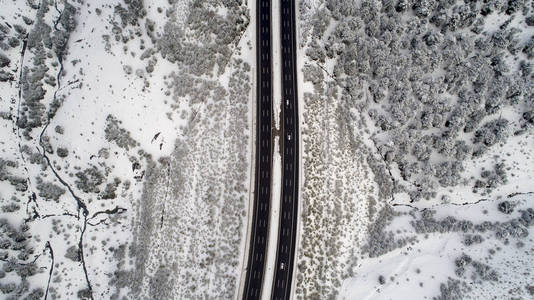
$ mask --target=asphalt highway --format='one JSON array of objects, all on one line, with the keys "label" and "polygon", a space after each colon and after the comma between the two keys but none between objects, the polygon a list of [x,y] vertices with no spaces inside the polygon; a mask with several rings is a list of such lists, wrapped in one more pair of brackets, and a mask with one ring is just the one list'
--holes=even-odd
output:
[{"label": "asphalt highway", "polygon": [[295,0],[280,0],[280,10],[281,16],[280,20],[281,42],[281,66],[282,74],[281,79],[282,85],[282,131],[284,135],[282,149],[283,164],[282,175],[282,193],[280,209],[280,221],[275,272],[272,291],[272,300],[291,299],[291,287],[294,264],[298,211],[298,189],[299,153],[298,146],[299,142],[298,129],[298,106],[296,54]]},{"label": "asphalt highway", "polygon": [[261,291],[264,274],[269,225],[269,219],[271,192],[272,162],[272,80],[271,29],[271,0],[256,0],[257,8],[256,12],[257,24],[256,32],[257,38],[256,56],[257,64],[257,82],[256,141],[256,162],[254,204],[254,208],[247,270],[243,295],[243,299],[260,299]]}]

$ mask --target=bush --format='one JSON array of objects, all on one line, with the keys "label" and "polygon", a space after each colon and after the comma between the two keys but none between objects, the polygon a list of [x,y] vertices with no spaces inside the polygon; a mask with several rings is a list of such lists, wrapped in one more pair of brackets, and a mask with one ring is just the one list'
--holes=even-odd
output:
[{"label": "bush", "polygon": [[2,68],[7,67],[10,63],[11,61],[5,54],[1,53],[0,54],[0,68]]},{"label": "bush", "polygon": [[495,120],[487,122],[479,129],[475,133],[473,140],[474,143],[482,143],[487,146],[492,146],[498,143],[505,141],[508,136],[508,131],[509,121],[505,119],[500,118]]},{"label": "bush", "polygon": [[105,130],[105,136],[106,140],[110,142],[114,142],[121,148],[128,150],[137,146],[138,144],[134,139],[130,137],[130,133],[124,129],[119,127],[120,121],[113,116],[109,114],[106,119],[107,124]]},{"label": "bush", "polygon": [[69,259],[75,262],[77,262],[81,261],[80,253],[79,249],[77,245],[70,246],[72,247],[67,248],[66,252],[64,256]]},{"label": "bush", "polygon": [[83,171],[78,172],[74,175],[78,178],[75,182],[77,188],[81,190],[86,193],[99,193],[99,189],[98,186],[102,184],[104,180],[102,173],[94,166],[88,168]]},{"label": "bush", "polygon": [[58,147],[57,150],[57,155],[62,158],[64,158],[68,156],[69,152],[67,148]]},{"label": "bush", "polygon": [[498,204],[498,210],[503,213],[506,214],[510,214],[512,213],[514,209],[514,205],[513,205],[508,201],[504,201]]},{"label": "bush", "polygon": [[66,190],[55,184],[50,182],[43,182],[39,179],[38,181],[41,181],[37,184],[38,194],[39,196],[44,198],[46,200],[52,200],[56,202],[59,202],[59,198],[66,192]]}]

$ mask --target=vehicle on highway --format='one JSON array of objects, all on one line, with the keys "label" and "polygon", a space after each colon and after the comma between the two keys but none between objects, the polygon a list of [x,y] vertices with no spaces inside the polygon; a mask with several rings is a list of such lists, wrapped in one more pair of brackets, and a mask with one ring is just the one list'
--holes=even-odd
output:
[{"label": "vehicle on highway", "polygon": [[280,265],[280,270],[284,270],[285,268],[285,264],[282,262]]},{"label": "vehicle on highway", "polygon": [[290,100],[286,99],[286,106],[289,106],[289,101]]},{"label": "vehicle on highway", "polygon": [[288,139],[290,142],[291,138],[291,134],[288,134]]}]

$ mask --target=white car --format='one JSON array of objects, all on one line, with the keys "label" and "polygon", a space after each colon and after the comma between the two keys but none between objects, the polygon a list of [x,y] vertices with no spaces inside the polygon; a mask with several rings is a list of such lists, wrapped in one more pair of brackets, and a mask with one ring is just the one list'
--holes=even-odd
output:
[{"label": "white car", "polygon": [[285,264],[282,262],[280,265],[280,270],[285,270]]},{"label": "white car", "polygon": [[288,134],[288,139],[290,142],[291,138],[291,134]]},{"label": "white car", "polygon": [[289,99],[286,99],[286,106],[289,106]]}]

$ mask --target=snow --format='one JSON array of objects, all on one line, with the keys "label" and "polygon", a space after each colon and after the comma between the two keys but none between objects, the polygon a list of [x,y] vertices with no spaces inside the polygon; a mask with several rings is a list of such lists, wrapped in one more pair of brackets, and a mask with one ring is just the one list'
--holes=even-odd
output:
[{"label": "snow", "polygon": [[[407,298],[418,299],[428,298],[439,293],[439,285],[447,279],[454,271],[449,257],[444,257],[440,254],[450,250],[450,244],[454,239],[449,237],[423,243],[416,249],[421,251],[414,250],[405,252],[400,249],[383,257],[366,260],[358,266],[358,275],[346,281],[341,290],[340,299],[403,299]],[[380,286],[378,279],[380,275],[386,277],[386,284]],[[415,273],[417,269],[422,270],[420,274]],[[418,284],[423,282],[423,288]]]},{"label": "snow", "polygon": [[[252,89],[250,94],[249,105],[249,114],[248,124],[251,124],[249,136],[251,137],[249,141],[250,165],[250,171],[248,175],[249,187],[249,193],[248,197],[249,201],[246,201],[247,218],[247,222],[243,229],[242,235],[244,238],[240,247],[242,249],[240,265],[241,273],[239,284],[235,293],[235,299],[241,299],[243,295],[246,278],[246,274],[249,264],[248,259],[253,218],[254,205],[251,205],[257,191],[255,189],[255,179],[256,165],[255,157],[256,153],[255,148],[257,138],[256,134],[257,118],[256,114],[257,94],[256,84],[257,80],[257,69],[256,58],[251,55],[248,59],[251,66]],[[251,47],[255,50],[256,44],[256,34],[255,30],[256,26],[256,18],[251,18],[250,24],[246,34]],[[248,6],[252,14],[254,14],[256,10],[256,0],[248,0]]]},{"label": "snow", "polygon": [[[472,203],[489,198],[496,199],[503,198],[513,193],[524,193],[532,191],[530,184],[534,179],[531,166],[534,165],[534,135],[530,133],[520,136],[512,136],[503,144],[495,147],[491,149],[481,157],[467,162],[465,168],[465,178],[473,177],[480,173],[483,169],[491,170],[494,164],[503,161],[506,167],[511,168],[513,175],[508,178],[508,182],[500,186],[495,188],[491,195],[476,194],[472,192],[472,187],[468,186],[460,186],[453,189],[447,188],[438,188],[438,195],[445,195],[451,198],[450,202],[455,204]],[[440,205],[441,203],[434,201],[416,203],[418,208],[432,208]],[[400,204],[405,204],[409,203],[409,198],[402,197],[402,194],[397,194],[393,203]]]},{"label": "snow", "polygon": [[[475,295],[474,299],[481,297],[486,298],[500,294],[504,297],[508,291],[521,286],[523,279],[521,274],[532,271],[532,257],[524,254],[523,250],[530,249],[534,244],[532,238],[524,239],[525,245],[520,248],[516,247],[515,239],[511,239],[509,246],[491,238],[491,234],[485,234],[485,240],[482,244],[466,247],[462,242],[461,234],[455,233],[432,233],[426,238],[420,236],[417,243],[400,248],[377,258],[368,258],[361,261],[358,265],[358,270],[355,276],[345,281],[341,289],[340,299],[396,299],[400,298],[431,299],[440,292],[440,284],[447,281],[447,277],[457,278],[454,268],[454,260],[463,253],[467,253],[474,260],[489,264],[503,279],[496,283],[484,281],[480,283],[472,285],[473,291],[464,296]],[[485,221],[505,221],[517,216],[519,214],[505,215],[497,210],[497,202],[490,201],[465,206],[447,205],[441,206],[437,211],[436,218],[440,219],[447,216],[454,216],[460,220],[465,219],[472,221],[476,224]],[[534,196],[513,196],[510,201],[517,201],[516,211],[534,205]],[[396,219],[389,227],[395,230],[401,230],[403,235],[411,235],[416,234],[408,223]],[[382,285],[378,280],[381,275],[385,277],[386,283]],[[496,249],[495,255],[489,255],[488,249]],[[411,219],[408,215],[400,219]],[[533,234],[534,230],[530,228],[529,233]],[[410,211],[406,208],[399,211]]]},{"label": "snow", "polygon": [[[20,176],[27,177],[30,191],[35,191],[37,198],[34,204],[27,203],[29,209],[35,208],[41,217],[29,223],[32,235],[36,240],[28,244],[35,249],[35,253],[44,253],[35,262],[46,270],[52,262],[45,244],[54,249],[54,264],[66,266],[55,270],[59,271],[58,281],[53,281],[56,292],[65,294],[68,290],[76,292],[78,287],[86,286],[86,280],[80,263],[66,260],[64,254],[67,248],[78,243],[78,239],[86,221],[93,224],[104,220],[114,230],[120,229],[120,233],[108,231],[96,225],[88,225],[83,239],[85,244],[92,244],[84,252],[86,263],[94,266],[89,271],[89,276],[96,279],[92,282],[95,290],[100,290],[107,282],[102,275],[109,272],[113,266],[106,261],[109,257],[108,249],[118,245],[131,237],[124,227],[117,225],[126,214],[111,222],[107,218],[106,214],[94,217],[98,210],[112,209],[115,205],[130,208],[127,199],[118,199],[112,203],[103,203],[79,193],[90,213],[87,219],[75,217],[78,206],[68,191],[59,198],[57,203],[53,201],[45,201],[36,190],[36,178],[41,176],[41,166],[35,166],[28,162],[27,154],[20,155],[16,130],[10,132],[12,123],[2,119],[2,139],[5,143],[5,149],[9,149],[13,156],[8,158],[20,163]],[[59,175],[69,184],[73,185],[73,174],[81,167],[92,164],[99,164],[104,167],[107,162],[95,157],[100,148],[113,148],[101,136],[96,137],[94,132],[103,132],[105,117],[104,108],[91,105],[94,94],[81,94],[79,84],[71,84],[84,67],[90,68],[89,64],[78,64],[75,68],[70,61],[74,56],[68,55],[64,62],[64,77],[60,77],[57,96],[73,97],[74,101],[66,101],[51,121],[45,133],[54,147],[60,146],[69,148],[70,161],[65,162],[49,153],[52,165]],[[102,44],[89,32],[83,32],[87,28],[80,24],[76,31],[71,34],[70,40],[73,45],[70,51],[78,51],[80,55],[87,57],[94,56],[88,49],[88,44],[74,43],[83,33],[88,42],[98,47]],[[127,172],[129,161],[121,161],[125,154],[117,148],[117,153],[122,152],[110,166],[117,165],[116,172],[109,174],[124,178],[131,177],[131,171]],[[0,85],[4,95],[12,94],[13,103],[18,102],[18,86],[13,83],[8,85],[4,83]],[[30,10],[28,6],[12,1],[6,1],[2,7],[12,4],[25,15],[33,19],[34,10]],[[32,286],[45,287],[48,279],[48,272],[43,272],[32,279]],[[61,185],[49,168],[43,174],[43,180]],[[50,86],[44,86],[47,92],[43,101],[47,105],[52,99],[51,95],[56,89]],[[20,141],[20,145],[27,146],[36,154],[38,144],[33,141]],[[58,16],[53,7],[44,19],[49,24]],[[98,77],[85,81],[87,89],[100,84]],[[30,216],[22,214],[15,220],[10,216],[1,216],[9,218],[11,224],[16,224]],[[34,54],[27,51],[23,61],[24,66],[30,64]],[[54,132],[55,126],[60,124],[66,128],[62,136]],[[2,16],[19,23],[20,19],[15,20],[15,16],[7,16],[7,10],[3,10]],[[96,244],[107,240],[108,247],[97,249]],[[5,187],[3,196],[7,197],[16,193]],[[31,136],[36,139],[42,128],[32,130]],[[48,66],[53,74],[59,70],[48,61]],[[11,113],[16,117],[17,110],[13,109]],[[24,195],[16,195],[26,202]],[[4,103],[0,109],[8,110]],[[19,71],[21,67],[15,59],[13,63],[18,64]],[[30,213],[23,208],[21,212]],[[84,17],[85,9],[80,16]],[[62,5],[58,5],[59,9],[63,9]],[[20,55],[15,52],[13,56]],[[67,213],[74,215],[61,215]],[[32,30],[30,25],[27,30]]]},{"label": "snow", "polygon": [[[73,89],[68,96],[79,101],[66,101],[62,109],[65,113],[57,117],[57,123],[62,124],[75,122],[81,124],[91,125],[95,133],[104,131],[103,125],[108,114],[119,116],[124,128],[136,128],[130,132],[132,137],[140,143],[140,147],[152,155],[156,159],[170,154],[174,147],[174,140],[179,127],[186,124],[185,120],[181,120],[175,114],[173,120],[167,117],[168,106],[165,102],[166,98],[161,91],[165,88],[163,80],[150,80],[151,89],[144,89],[144,79],[135,75],[136,69],[144,69],[143,64],[139,59],[130,55],[119,55],[122,51],[120,45],[115,45],[110,49],[112,53],[107,53],[102,42],[102,35],[107,33],[105,27],[95,25],[102,23],[102,18],[88,10],[83,10],[80,19],[86,21],[80,25],[73,39],[83,39],[82,43],[72,43],[70,50],[83,60],[73,69],[67,68],[65,82],[72,81],[82,78],[85,89]],[[86,127],[79,126],[65,132],[65,140],[78,147],[83,149],[84,155],[88,157],[103,145],[95,143],[94,139],[89,142],[82,134]],[[173,65],[160,59],[152,77],[161,78],[173,70]],[[125,76],[122,65],[129,65],[133,67],[134,73]],[[81,77],[78,73],[77,69],[83,69],[84,74],[90,75]],[[73,111],[93,112],[95,113],[74,114]],[[157,140],[152,141],[157,132],[161,132]],[[100,3],[91,3],[98,7]]]},{"label": "snow", "polygon": [[[476,298],[506,297],[505,292],[524,297],[528,292],[524,281],[510,273],[515,267],[507,267],[505,261],[514,259],[528,265],[532,259],[520,249],[530,249],[531,238],[501,238],[500,235],[517,234],[527,227],[511,229],[507,227],[518,222],[519,211],[507,216],[496,209],[501,200],[524,201],[522,210],[532,206],[532,198],[518,199],[512,195],[531,192],[533,135],[530,126],[523,135],[512,135],[525,123],[521,114],[532,109],[526,99],[532,96],[527,82],[522,88],[523,95],[514,101],[504,102],[496,112],[489,112],[471,134],[460,130],[454,137],[472,147],[476,130],[491,120],[502,118],[510,121],[509,138],[501,144],[494,145],[483,155],[462,160],[465,167],[457,184],[450,185],[450,181],[439,182],[431,199],[418,198],[414,191],[423,192],[430,185],[413,177],[401,178],[407,165],[400,165],[399,160],[417,161],[410,143],[418,143],[418,134],[442,134],[446,127],[426,128],[419,120],[420,111],[416,104],[405,113],[407,122],[403,126],[402,115],[395,115],[398,103],[391,99],[395,80],[403,81],[402,74],[390,76],[388,66],[418,57],[424,72],[418,75],[418,60],[414,60],[414,69],[403,74],[417,79],[405,81],[407,85],[417,86],[419,81],[428,77],[439,81],[451,71],[442,66],[426,68],[425,51],[439,51],[444,48],[417,42],[428,32],[439,31],[439,25],[423,16],[416,16],[409,5],[405,13],[394,10],[396,3],[376,3],[365,1],[328,3],[324,1],[307,0],[299,2],[300,71],[304,68],[322,73],[324,80],[317,80],[316,74],[299,86],[302,93],[301,125],[302,169],[302,216],[299,240],[294,298],[298,299],[319,298],[362,299],[431,299],[443,293],[455,293],[456,284],[465,299]],[[475,40],[493,42],[489,39],[498,29],[506,34],[516,28],[521,29],[514,37],[518,42],[509,42],[517,51],[499,45],[510,71],[505,73],[512,82],[524,82],[516,68],[522,60],[533,61],[521,53],[523,45],[532,37],[533,28],[524,24],[528,9],[521,8],[511,16],[499,7],[500,12],[480,17],[486,22],[480,36],[469,26],[440,31],[444,37],[463,42],[463,49],[473,48]],[[483,170],[492,170],[502,161],[508,175],[494,187],[474,189],[475,182],[485,176]],[[477,225],[487,221],[498,225],[489,232],[448,230],[448,217]],[[411,222],[419,221],[424,211],[435,213],[434,217],[443,228],[427,233],[418,233]],[[457,88],[450,85],[446,88],[437,87],[434,97],[441,98],[452,108],[459,106]],[[430,167],[419,174],[423,178],[430,178],[441,171],[435,167],[447,158],[435,151],[429,155]],[[466,268],[465,275],[456,275],[455,261],[464,251],[477,262]],[[348,20],[363,21],[352,33],[341,39],[338,25]],[[383,69],[371,70],[364,63],[371,62],[381,68],[376,59],[381,49],[371,47],[383,43],[385,54],[380,60],[393,59]],[[405,141],[408,146],[390,156],[388,150],[402,145],[395,138],[413,130],[422,130],[410,136],[414,139]],[[474,46],[473,51],[454,49],[472,68],[479,49]],[[468,7],[466,2],[460,1],[445,10],[449,17]],[[499,274],[499,282],[481,278],[485,265]],[[351,56],[364,61],[357,69],[343,69]],[[411,90],[397,99],[399,103],[410,103],[415,96]],[[377,115],[387,120],[380,126]],[[386,278],[383,286],[378,280],[381,275]],[[477,15],[481,4],[477,2],[475,10]],[[476,108],[484,110],[484,101]],[[445,58],[438,52],[437,61]],[[468,90],[472,87],[467,83],[463,88]],[[461,83],[473,81],[468,77]],[[422,7],[432,2],[421,2]],[[308,57],[306,50],[314,51]]]},{"label": "snow", "polygon": [[[303,226],[302,222],[303,214],[302,212],[304,201],[302,201],[301,193],[305,179],[304,175],[303,162],[302,158],[304,153],[303,140],[303,121],[304,117],[303,113],[304,105],[304,84],[302,71],[303,61],[304,54],[299,42],[298,41],[300,36],[302,36],[299,19],[299,11],[297,3],[295,3],[296,33],[297,41],[296,45],[297,83],[298,131],[299,140],[298,143],[299,147],[298,160],[298,191],[297,195],[299,200],[298,205],[298,214],[295,244],[297,245],[295,248],[295,257],[297,257],[299,253],[298,246],[301,241],[302,230]],[[296,265],[296,260],[295,258],[291,283],[292,282],[290,294],[290,298],[294,299],[296,283],[297,270]]]},{"label": "snow", "polygon": [[[36,265],[44,271],[28,278],[32,286],[46,289],[52,260],[46,244],[54,251],[54,272],[51,277],[49,297],[75,298],[78,293],[91,286],[94,299],[143,297],[158,298],[158,293],[174,294],[179,299],[191,290],[184,280],[175,288],[166,286],[164,270],[170,258],[181,271],[195,274],[195,280],[205,280],[207,289],[198,292],[210,297],[232,298],[238,294],[240,271],[245,257],[249,186],[253,179],[252,173],[254,102],[253,83],[250,79],[255,60],[251,45],[255,35],[255,27],[250,25],[232,48],[232,60],[221,75],[190,78],[209,83],[227,92],[216,102],[211,89],[205,102],[188,99],[195,96],[173,97],[174,79],[172,72],[184,73],[182,68],[162,58],[158,51],[148,59],[157,61],[153,72],[146,71],[147,59],[139,59],[144,50],[154,46],[141,19],[138,27],[130,24],[122,28],[113,6],[103,0],[84,4],[76,3],[78,25],[70,37],[59,88],[45,84],[46,95],[42,102],[48,107],[56,90],[58,98],[65,96],[65,100],[43,134],[49,137],[54,153],[48,153],[50,166],[29,162],[29,153],[20,154],[19,143],[35,153],[41,148],[37,139],[42,128],[36,128],[31,133],[32,140],[25,140],[14,122],[18,100],[18,79],[20,67],[20,47],[8,50],[11,60],[10,71],[17,75],[12,83],[0,83],[1,99],[0,111],[15,115],[0,120],[0,131],[3,151],[1,158],[15,161],[20,168],[8,168],[9,174],[23,177],[29,184],[28,192],[18,192],[6,181],[0,182],[2,204],[7,204],[12,195],[18,196],[21,209],[15,213],[0,213],[0,217],[14,226],[31,216],[33,208],[39,215],[29,223],[32,237],[28,244],[37,260]],[[73,196],[67,191],[56,201],[43,200],[36,188],[36,176],[66,189],[68,185],[87,207],[89,215],[83,216]],[[1,18],[7,22],[22,23],[17,11],[33,19],[36,12],[20,1],[0,1],[2,7]],[[78,187],[76,173],[93,167],[102,174],[103,183],[98,185],[99,193],[84,193]],[[159,13],[155,3],[146,3],[147,17],[155,21],[155,31],[160,34],[167,19],[163,10]],[[86,275],[80,262],[64,257],[67,248],[78,245],[81,238]],[[177,22],[184,26],[190,8],[186,0],[175,4]],[[103,199],[101,191],[116,179],[120,180],[114,199]],[[117,120],[116,128],[125,135],[114,140],[105,135],[111,119]],[[59,70],[53,50],[46,62],[49,76],[55,76]],[[52,5],[43,20],[53,29],[53,23],[59,14]],[[55,153],[58,146],[69,149],[68,158],[58,157]],[[127,136],[136,145],[122,146],[116,142]],[[34,53],[27,50],[23,64],[31,65]],[[118,30],[130,41],[116,42],[114,33]],[[56,124],[64,127],[64,133],[55,133]],[[27,201],[34,190],[36,201]],[[221,9],[222,17],[229,16],[229,11]],[[11,281],[18,277],[10,273],[6,278]],[[133,72],[126,75],[125,66],[130,66]],[[163,9],[171,8],[171,4],[161,3]],[[10,257],[16,258],[17,252],[10,252]],[[63,10],[63,3],[58,3],[58,10]],[[106,43],[102,35],[111,36]],[[61,177],[66,182],[64,187],[59,181]],[[117,214],[111,211],[120,206]],[[184,275],[176,272],[173,278]],[[26,26],[29,32],[33,25]]]},{"label": "snow", "polygon": [[[11,61],[3,70],[14,78],[0,84],[0,159],[7,161],[0,187],[0,236],[13,244],[0,253],[9,257],[0,267],[7,270],[12,259],[18,267],[34,264],[40,272],[26,276],[8,271],[1,282],[19,284],[27,280],[30,290],[0,295],[23,300],[35,288],[47,292],[50,298],[75,298],[90,289],[94,299],[125,298],[169,299],[210,298],[239,299],[248,252],[254,179],[255,111],[255,0],[234,10],[214,2],[202,2],[221,20],[248,8],[251,20],[244,32],[226,46],[218,39],[216,45],[228,51],[216,57],[231,56],[223,70],[217,61],[214,71],[193,75],[190,58],[171,63],[155,45],[170,18],[183,32],[169,34],[178,41],[216,51],[201,41],[214,41],[215,33],[203,34],[190,26],[201,24],[223,36],[211,22],[214,18],[189,19],[191,9],[198,8],[189,1],[143,1],[146,15],[132,7],[132,1],[120,2],[129,20],[125,25],[113,5],[103,0],[75,2],[77,27],[70,34],[58,19],[65,8],[64,2],[53,2],[42,18],[52,32],[69,34],[67,52],[59,58],[56,45],[43,47],[43,54],[30,46],[21,58],[23,35],[16,33],[15,24],[28,32],[37,27],[37,10],[29,7],[30,2],[0,0],[1,50]],[[391,134],[382,130],[367,113],[371,107],[384,116],[392,111],[385,104],[372,101],[370,79],[358,75],[359,95],[352,99],[341,98],[344,72],[333,77],[338,58],[336,53],[319,63],[306,57],[307,46],[313,38],[322,46],[343,20],[329,19],[329,26],[316,38],[314,13],[329,14],[330,5],[361,5],[362,1],[333,4],[318,0],[298,2],[298,68],[300,136],[300,195],[296,262],[292,290],[294,298],[385,299],[437,297],[453,279],[459,281],[462,298],[529,298],[527,274],[532,274],[534,244],[526,210],[534,207],[533,183],[534,135],[530,126],[523,135],[513,135],[525,111],[531,111],[531,90],[525,91],[520,105],[509,105],[485,117],[480,124],[500,118],[512,121],[507,141],[491,147],[482,157],[465,160],[460,185],[436,188],[435,199],[414,201],[402,190],[380,198],[384,188],[376,182],[382,176],[406,187],[425,188],[401,179],[400,165],[388,161],[377,150],[381,143],[394,147]],[[42,123],[29,130],[15,123],[29,103],[25,92],[19,97],[20,75],[33,66],[35,58],[42,58],[46,76],[42,81],[44,90]],[[521,49],[532,37],[534,27],[525,25],[527,13],[519,12],[509,17],[502,11],[487,15],[481,38],[490,37],[504,27],[519,28],[517,55],[502,47],[504,61],[513,75],[522,60],[532,62]],[[275,265],[279,221],[281,170],[279,136],[275,138],[268,252],[262,299],[270,298]],[[280,130],[281,103],[279,1],[272,5],[273,89],[274,133]],[[508,180],[493,188],[472,190],[484,170],[492,170],[499,163],[504,163]],[[304,65],[321,66],[324,79],[317,90],[311,82],[302,82]],[[430,22],[419,23],[411,10],[397,20],[402,23],[412,19],[421,32],[435,29]],[[57,199],[45,199],[40,181],[66,191]],[[450,219],[475,225],[488,224],[490,230],[447,228]],[[458,29],[454,39],[461,40],[473,36],[470,28]],[[57,99],[63,101],[56,114],[48,120],[46,113]],[[459,104],[453,90],[442,93],[451,106]],[[437,79],[448,72],[441,66],[425,75]],[[514,212],[504,213],[497,208],[503,200],[512,204]],[[459,269],[457,259],[465,254],[474,261]],[[366,250],[372,242],[386,244],[375,253]],[[459,133],[458,138],[472,143],[474,133]],[[68,249],[79,250],[81,260],[66,256]],[[444,158],[434,151],[429,161],[436,164]],[[153,47],[155,54],[141,60],[141,53]],[[153,37],[147,28],[148,18],[155,22]],[[411,56],[410,50],[401,45],[398,55]],[[421,134],[440,133],[443,128],[421,130]],[[112,122],[118,136],[106,136]],[[83,178],[85,170],[95,170],[94,178]],[[68,149],[68,156],[57,155],[59,146]],[[8,46],[7,38],[19,40],[19,46]],[[108,185],[116,195],[110,199],[105,194]],[[369,38],[371,42],[380,42],[386,35]],[[496,273],[499,280],[480,278]],[[430,217],[428,228],[418,222]],[[50,150],[38,139],[49,140]],[[55,130],[56,126],[64,127],[64,133]],[[402,153],[414,160],[413,153]],[[389,208],[391,215],[380,215]],[[388,9],[380,4],[373,9]]]},{"label": "snow", "polygon": [[280,130],[280,119],[282,98],[282,93],[281,86],[282,82],[281,67],[281,44],[280,37],[281,39],[280,24],[280,1],[271,1],[271,20],[272,31],[271,35],[272,41],[272,98],[273,104],[274,126],[275,130]]},{"label": "snow", "polygon": [[279,142],[279,138],[277,135],[274,139],[273,162],[272,169],[271,206],[269,220],[269,229],[267,247],[265,264],[264,279],[262,288],[261,299],[266,300],[271,298],[272,287],[276,268],[276,260],[278,244],[278,235],[280,223],[280,205],[282,174],[282,166]]}]

